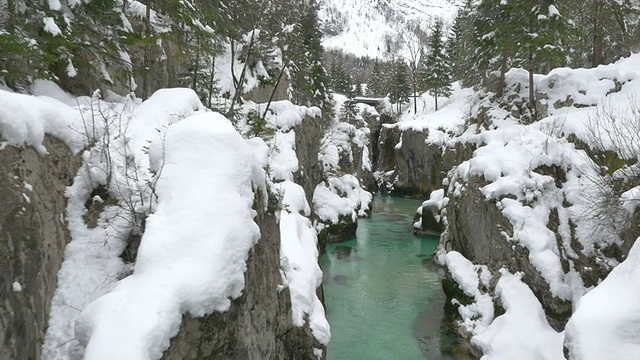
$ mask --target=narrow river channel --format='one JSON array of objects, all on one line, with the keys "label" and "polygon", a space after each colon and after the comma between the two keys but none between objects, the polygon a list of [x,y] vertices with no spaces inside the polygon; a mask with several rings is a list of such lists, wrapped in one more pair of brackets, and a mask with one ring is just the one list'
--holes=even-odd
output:
[{"label": "narrow river channel", "polygon": [[320,259],[324,274],[324,289],[327,314],[331,327],[332,337],[328,349],[328,360],[407,360],[420,359],[437,360],[451,358],[442,354],[441,350],[448,340],[442,333],[443,309],[444,299],[439,276],[430,261],[438,240],[437,236],[417,237],[412,234],[411,221],[420,201],[384,196],[375,196],[372,217],[368,219],[360,219],[356,237],[347,241],[330,245]]}]

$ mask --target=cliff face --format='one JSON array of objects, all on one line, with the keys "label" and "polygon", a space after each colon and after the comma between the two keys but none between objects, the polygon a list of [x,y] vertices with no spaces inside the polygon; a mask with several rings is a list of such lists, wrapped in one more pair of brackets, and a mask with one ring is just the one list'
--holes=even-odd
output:
[{"label": "cliff face", "polygon": [[278,290],[282,285],[282,276],[279,269],[280,257],[280,229],[274,214],[275,202],[268,211],[259,200],[254,208],[259,212],[255,220],[261,231],[261,238],[250,252],[245,275],[245,290],[240,298],[233,301],[229,310],[223,313],[216,313],[200,318],[184,316],[179,334],[171,340],[171,346],[163,353],[163,360],[228,359],[317,359],[313,349],[325,349],[315,339],[308,325],[296,328],[292,323],[290,291],[288,287]]},{"label": "cliff face", "polygon": [[[48,136],[44,143],[50,154],[40,156],[31,148],[22,149],[9,146],[0,152],[0,199],[4,205],[0,211],[0,312],[0,359],[40,359],[42,343],[47,325],[51,299],[56,288],[56,275],[61,265],[69,234],[63,218],[66,210],[65,188],[72,180],[80,166],[80,158],[72,154],[65,144]],[[313,349],[324,349],[313,336],[308,326],[298,327],[292,325],[290,288],[279,289],[283,279],[280,270],[280,231],[274,214],[277,204],[272,202],[268,211],[261,203],[256,203],[258,214],[255,220],[261,231],[261,239],[251,250],[245,274],[245,290],[241,298],[235,300],[227,312],[214,314],[201,318],[185,317],[180,331],[164,354],[164,359],[264,359],[269,358],[294,359],[317,359]]]},{"label": "cliff face", "polygon": [[[456,317],[458,330],[471,341],[472,351],[496,358],[507,358],[516,351],[529,353],[545,348],[543,358],[562,358],[564,343],[566,357],[580,359],[599,357],[586,352],[598,332],[580,324],[595,323],[580,299],[602,298],[606,290],[596,291],[623,261],[628,262],[638,237],[638,173],[637,119],[640,109],[630,95],[638,90],[638,55],[609,66],[590,70],[557,69],[546,75],[536,75],[536,103],[528,104],[527,71],[513,69],[508,73],[505,96],[497,99],[493,93],[464,94],[465,89],[457,90],[443,108],[384,127],[380,140],[379,177],[393,192],[421,196],[429,192],[414,225],[420,230],[443,230],[436,258],[445,270],[444,285],[449,313]],[[597,321],[616,321],[619,311],[605,309]],[[535,336],[523,330],[527,325],[540,330]],[[616,279],[607,283],[610,288],[617,288]],[[579,319],[574,321],[576,307],[580,310]],[[613,350],[623,359],[624,350]]]},{"label": "cliff face", "polygon": [[[141,140],[147,143],[159,121],[163,123],[163,128],[183,124],[184,119],[172,119],[174,113],[191,115],[202,107],[192,92],[182,89],[170,90],[173,102],[151,100],[133,108],[131,133],[110,129],[110,147],[95,147],[78,157],[68,146],[80,151],[85,136],[75,130],[89,114],[50,99],[0,92],[0,100],[15,99],[16,112],[0,112],[0,130],[6,142],[0,142],[0,259],[0,359],[77,359],[91,356],[83,345],[92,332],[78,325],[77,315],[88,313],[85,318],[91,329],[92,314],[90,306],[115,293],[117,280],[133,278],[130,269],[113,277],[99,261],[104,258],[115,263],[142,264],[139,233],[137,243],[127,244],[132,224],[128,219],[113,218],[130,207],[132,203],[117,203],[134,199],[129,191],[147,191],[143,182],[127,188],[115,178],[110,184],[120,184],[120,193],[113,193],[99,180],[105,169],[115,170],[120,165],[137,166],[132,162],[139,161],[145,166],[136,170],[158,169],[155,162],[142,162],[162,158],[147,148],[135,157],[130,155],[138,148],[131,146],[123,151],[116,139]],[[267,201],[264,166],[279,154],[267,153],[267,147],[261,139],[242,140],[250,147],[242,148],[263,165],[250,169],[240,164],[240,168],[261,180],[253,185],[255,218],[249,200],[248,213],[260,230],[260,237],[247,253],[246,268],[236,271],[234,277],[244,277],[244,287],[227,311],[218,312],[199,318],[184,316],[178,332],[162,356],[167,359],[317,359],[326,356],[326,345],[330,336],[322,305],[315,294],[322,293],[317,257],[318,249],[311,245],[301,257],[296,246],[283,250],[283,242],[308,244],[316,240],[303,188],[288,180],[287,185],[274,180]],[[311,195],[322,175],[317,154],[321,123],[319,119],[304,116],[296,121],[301,136],[298,143],[277,147],[288,155],[280,159],[287,169],[294,162],[296,144],[301,165],[299,179]],[[282,219],[290,214],[278,213],[299,205],[301,210],[292,210],[298,222],[305,226],[304,233],[289,221],[288,234],[281,233]],[[282,112],[282,117],[316,112],[289,104],[282,105],[294,113]],[[38,132],[46,129],[63,138],[65,142],[46,135],[43,143],[38,142]],[[152,127],[145,123],[145,107],[155,109]],[[112,151],[108,159],[120,164],[102,168],[104,157],[105,151]],[[95,288],[93,270],[109,279],[98,279],[104,288]],[[294,277],[301,266],[314,276]],[[206,209],[226,205],[212,202],[200,205]],[[117,238],[107,231],[117,227],[123,238]],[[52,305],[54,293],[61,299],[75,302],[67,307],[67,301],[57,301]],[[205,177],[198,185],[209,186],[212,177]],[[20,112],[27,106],[39,111],[42,104],[42,112]],[[7,145],[23,143],[34,145],[23,148]],[[20,132],[17,125],[26,125],[29,131]],[[170,203],[172,196],[165,196],[160,202]],[[283,193],[291,201],[284,206]],[[250,195],[252,187],[248,183],[246,195]],[[201,120],[190,119],[192,127]],[[224,150],[233,152],[235,148],[227,146]],[[139,210],[142,217],[148,215],[145,210]],[[200,224],[204,230],[212,224]],[[89,264],[98,266],[84,267],[84,260]],[[101,351],[98,356],[110,356]],[[218,121],[226,121],[220,114]],[[115,177],[123,174],[113,171]],[[226,190],[214,188],[213,192]]]},{"label": "cliff face", "polygon": [[51,301],[57,282],[56,275],[61,265],[69,234],[65,224],[66,201],[64,195],[65,188],[72,180],[80,166],[80,158],[72,153],[63,142],[47,136],[44,142],[49,154],[41,156],[31,146],[23,149],[9,146],[0,151],[0,201],[3,205],[0,209],[0,359],[40,359],[42,344],[47,326]]},{"label": "cliff face", "polygon": [[371,145],[372,135],[371,129],[377,127],[381,117],[373,107],[363,104],[348,104],[348,99],[341,95],[334,95],[336,118],[324,129],[316,156],[320,161],[322,168],[322,182],[316,184],[313,194],[313,206],[315,214],[314,224],[316,228],[321,249],[332,242],[345,240],[355,235],[358,218],[368,216],[371,210],[370,205],[372,194],[368,191],[374,188]]},{"label": "cliff face", "polygon": [[319,150],[322,145],[323,136],[326,130],[329,126],[329,120],[323,117],[313,117],[307,116],[301,123],[294,127],[295,135],[295,150],[299,165],[299,169],[294,174],[294,181],[303,187],[307,199],[312,199],[315,187],[322,181],[324,176],[322,165],[318,157]]},{"label": "cliff face", "polygon": [[385,190],[395,195],[418,198],[427,198],[430,193],[441,186],[443,178],[446,177],[446,170],[442,158],[442,151],[438,145],[424,143],[428,137],[428,131],[401,130],[397,127],[386,127],[382,127],[380,139],[378,144],[380,156],[378,171],[383,174],[382,179]]}]

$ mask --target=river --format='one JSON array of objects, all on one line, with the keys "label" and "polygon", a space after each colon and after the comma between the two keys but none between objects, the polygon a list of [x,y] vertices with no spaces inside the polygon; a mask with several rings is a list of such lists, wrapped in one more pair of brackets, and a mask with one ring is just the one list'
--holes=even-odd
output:
[{"label": "river", "polygon": [[360,219],[356,237],[344,242],[331,244],[319,259],[324,273],[324,291],[327,316],[331,326],[332,338],[328,347],[328,360],[404,360],[421,359],[436,360],[453,358],[442,354],[454,341],[442,330],[444,297],[438,273],[430,260],[439,239],[433,236],[414,237],[411,230],[411,222],[420,201],[384,196],[375,196],[372,215],[370,219]]}]

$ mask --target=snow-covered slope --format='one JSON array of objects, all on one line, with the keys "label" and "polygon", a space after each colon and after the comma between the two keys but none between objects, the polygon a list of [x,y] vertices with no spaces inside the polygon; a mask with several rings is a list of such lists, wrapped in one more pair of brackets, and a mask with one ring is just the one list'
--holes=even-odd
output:
[{"label": "snow-covered slope", "polygon": [[386,50],[385,39],[389,36],[395,37],[396,35],[405,33],[409,22],[414,22],[420,25],[422,29],[427,29],[434,18],[442,18],[446,23],[452,20],[455,15],[457,7],[461,2],[460,0],[376,0],[372,1],[364,0],[320,0],[321,10],[319,14],[323,24],[324,36],[323,43],[326,49],[338,48],[358,56],[381,57],[385,55]]}]

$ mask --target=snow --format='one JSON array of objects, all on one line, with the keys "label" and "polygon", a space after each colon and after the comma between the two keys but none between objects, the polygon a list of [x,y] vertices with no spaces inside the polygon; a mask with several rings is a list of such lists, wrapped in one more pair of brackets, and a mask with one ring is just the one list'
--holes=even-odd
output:
[{"label": "snow", "polygon": [[[337,115],[321,141],[320,153],[318,157],[323,166],[323,172],[327,180],[317,185],[313,194],[313,209],[319,220],[315,225],[317,230],[321,231],[327,224],[338,224],[344,217],[356,222],[358,217],[365,217],[369,213],[372,194],[362,188],[362,179],[355,177],[362,171],[371,171],[372,164],[369,155],[370,131],[369,126],[365,120],[365,116],[376,118],[380,116],[374,107],[363,104],[358,104],[356,117],[349,122],[342,118],[342,107],[347,100],[346,96],[334,94],[334,110]],[[340,166],[340,162],[349,164],[348,169]],[[360,170],[351,164],[359,164]],[[359,153],[362,159],[356,159]],[[347,173],[353,170],[353,174]]]},{"label": "snow", "polygon": [[396,37],[405,33],[410,23],[419,23],[424,29],[437,18],[443,18],[447,24],[452,20],[461,1],[437,0],[404,0],[375,2],[363,0],[322,0],[320,4],[319,18],[326,28],[332,28],[331,33],[324,32],[323,44],[326,49],[338,48],[357,56],[382,57],[387,55],[385,41],[388,37]]},{"label": "snow", "polygon": [[328,179],[328,184],[322,183],[315,188],[313,196],[313,203],[316,214],[322,220],[327,221],[333,224],[338,224],[341,217],[346,217],[350,218],[355,222],[359,216],[366,216],[366,211],[370,210],[369,208],[372,198],[372,194],[361,188],[359,181],[352,175],[346,174],[340,177],[333,177]]},{"label": "snow", "polygon": [[[610,358],[610,353],[621,354],[612,358],[625,358],[625,352],[632,353],[637,340],[625,336],[636,331],[633,324],[636,307],[626,307],[629,323],[616,323],[615,313],[609,327],[602,327],[601,345],[615,337],[625,339],[626,345],[617,345],[621,352],[613,353],[615,345],[598,353],[595,330],[614,310],[604,310],[604,295],[589,295],[595,291],[586,286],[573,265],[579,254],[596,257],[603,269],[616,267],[618,261],[602,254],[599,249],[622,244],[618,231],[636,210],[640,193],[634,184],[623,190],[617,206],[615,197],[610,208],[603,208],[602,197],[607,195],[609,180],[637,179],[638,166],[621,164],[619,169],[605,169],[611,175],[604,175],[587,153],[579,148],[574,139],[597,151],[612,151],[621,159],[635,160],[640,152],[637,119],[640,112],[637,97],[640,87],[640,53],[614,63],[591,69],[556,69],[545,75],[535,75],[536,92],[546,94],[537,98],[548,109],[543,119],[530,123],[519,114],[525,112],[528,93],[528,71],[513,68],[506,75],[506,96],[513,107],[505,108],[491,96],[455,86],[452,96],[439,102],[443,106],[437,111],[428,105],[414,115],[404,109],[398,123],[384,126],[408,130],[428,132],[426,143],[451,151],[463,146],[474,149],[469,159],[460,163],[449,173],[444,193],[436,192],[422,205],[440,209],[446,223],[446,211],[441,201],[453,201],[477,184],[486,201],[494,205],[510,223],[513,230],[503,232],[503,237],[495,240],[526,248],[532,265],[544,279],[554,297],[578,304],[577,321],[567,331],[567,338],[579,358]],[[549,327],[540,304],[520,275],[503,271],[496,292],[507,311],[484,328],[472,322],[478,302],[474,301],[470,307],[458,306],[464,328],[474,334],[473,343],[480,347],[487,359],[537,358],[546,359],[562,359],[562,336]],[[483,265],[466,263],[453,254],[449,260],[443,253],[438,256],[466,295],[475,298],[483,292],[473,267]],[[611,298],[626,299],[625,292],[603,284]],[[419,103],[429,104],[430,98],[423,94]],[[613,303],[611,307],[624,309],[626,305]],[[479,122],[467,123],[467,117],[475,118]],[[597,302],[589,297],[602,297]],[[607,337],[603,334],[620,331]]]},{"label": "snow", "polygon": [[283,283],[289,287],[292,306],[292,318],[294,326],[303,326],[307,321],[314,337],[322,344],[327,345],[331,336],[329,323],[326,318],[324,308],[316,292],[322,281],[322,272],[318,264],[318,254],[317,234],[309,218],[311,210],[302,187],[293,182],[293,173],[299,170],[299,163],[295,151],[296,133],[294,127],[305,121],[318,121],[319,109],[296,106],[287,101],[274,103],[266,119],[275,130],[275,135],[266,143],[269,147],[268,165],[269,171],[269,180],[273,182],[272,187],[280,195],[283,208],[279,213],[279,226],[281,234],[280,262],[283,273]]},{"label": "snow", "polygon": [[458,252],[452,251],[446,253],[440,249],[436,254],[436,258],[439,263],[447,268],[453,279],[465,294],[473,300],[472,304],[466,305],[458,304],[458,311],[462,319],[461,326],[467,331],[473,334],[481,333],[492,322],[494,315],[494,308],[493,301],[490,295],[480,290],[481,286],[487,287],[491,278],[491,274],[487,267],[483,265],[475,265]]},{"label": "snow", "polygon": [[281,262],[291,293],[293,322],[295,326],[303,326],[307,315],[310,327],[315,338],[323,345],[327,345],[330,339],[330,328],[325,316],[324,308],[316,294],[316,290],[322,283],[322,272],[317,262],[318,257],[317,238],[316,232],[307,216],[310,216],[310,209],[305,197],[302,187],[290,181],[284,181],[277,185],[283,195],[282,203],[285,207],[280,213],[281,249]]},{"label": "snow", "polygon": [[549,17],[561,16],[560,12],[558,10],[555,5],[549,5],[548,9],[548,13]]},{"label": "snow", "polygon": [[[445,196],[445,189],[438,189],[430,193],[430,198],[422,203],[420,207],[416,210],[417,214],[422,215],[425,208],[429,210],[433,208],[435,209],[437,213],[434,218],[438,223],[442,219],[445,224],[447,223],[446,214],[446,210],[445,208],[449,202],[449,198]],[[413,227],[419,229],[422,227],[422,216],[420,219],[413,224]]]},{"label": "snow", "polygon": [[[97,91],[90,97],[72,97],[52,82],[38,80],[29,88],[33,96],[0,91],[0,122],[3,146],[32,146],[43,155],[47,153],[43,141],[46,134],[59,138],[83,159],[72,185],[65,192],[68,201],[66,214],[60,218],[67,223],[71,236],[58,277],[58,287],[53,297],[42,358],[53,360],[116,358],[137,359],[159,358],[178,328],[184,313],[199,316],[216,311],[224,311],[243,291],[247,252],[259,237],[259,231],[252,219],[256,213],[252,208],[254,191],[259,191],[267,204],[267,185],[282,197],[283,210],[278,214],[281,228],[281,261],[283,284],[290,287],[293,323],[297,326],[308,324],[316,339],[325,346],[330,338],[330,329],[316,291],[322,280],[322,273],[317,262],[318,255],[316,231],[309,219],[310,209],[301,187],[292,182],[298,163],[295,151],[295,127],[305,121],[318,121],[320,109],[297,106],[287,101],[272,102],[266,120],[277,133],[268,139],[269,147],[259,138],[244,140],[227,119],[204,108],[194,91],[186,89],[161,89],[144,101]],[[121,256],[131,236],[142,232],[140,220],[145,218],[146,226],[135,263],[125,263]],[[87,203],[100,209],[96,223],[90,226],[86,222]],[[97,187],[104,187],[108,197],[92,194]],[[246,103],[263,113],[263,105]],[[25,193],[34,189],[25,183]],[[268,179],[264,169],[269,163]]]},{"label": "snow", "polygon": [[[547,322],[542,306],[528,286],[521,281],[522,273],[512,274],[503,268],[500,272],[501,277],[496,286],[495,292],[506,312],[498,317],[483,331],[472,338],[472,344],[480,348],[483,352],[482,360],[510,360],[515,359],[530,360],[549,360],[564,359],[562,344],[563,335],[553,330]],[[611,358],[606,356],[600,359]]]},{"label": "snow", "polygon": [[[473,102],[476,101],[476,94],[472,89],[459,87],[461,86],[457,82],[452,85],[453,92],[450,97],[438,97],[438,111],[435,111],[435,97],[427,93],[423,93],[417,100],[418,104],[418,114],[404,112],[397,124],[385,124],[385,126],[390,127],[396,126],[403,131],[410,130],[421,131],[429,129],[428,138],[428,142],[442,142],[451,138],[451,134],[457,132],[465,123]],[[413,110],[413,102],[404,108]]]},{"label": "snow", "polygon": [[640,285],[640,244],[637,239],[626,260],[612,270],[605,280],[584,296],[580,300],[574,313],[566,327],[565,347],[569,350],[572,358],[585,360],[598,359],[613,359],[626,360],[637,359],[640,348],[640,297],[637,290]]},{"label": "snow", "polygon": [[[0,114],[0,132],[7,143],[13,146],[31,146],[42,155],[48,153],[43,144],[45,133],[52,135],[66,143],[72,151],[77,152],[83,148],[87,141],[87,136],[84,132],[85,126],[78,111],[63,103],[48,97],[40,97],[18,94],[6,91],[0,89],[0,106],[3,110]],[[86,124],[89,128],[91,124]]]},{"label": "snow", "polygon": [[[458,143],[471,144],[477,147],[471,159],[458,165],[452,173],[449,196],[459,196],[466,183],[478,177],[489,183],[480,189],[488,201],[493,201],[513,226],[513,234],[507,239],[528,249],[531,262],[547,281],[554,296],[568,300],[577,300],[587,289],[569,273],[565,274],[561,262],[561,251],[572,254],[569,219],[576,225],[576,234],[586,253],[594,252],[594,243],[598,241],[600,246],[621,241],[611,231],[589,220],[588,213],[598,206],[591,199],[597,199],[602,188],[596,168],[587,155],[566,138],[571,133],[597,149],[617,151],[623,159],[639,152],[634,148],[621,150],[619,138],[609,136],[612,125],[600,120],[599,135],[589,136],[594,119],[604,119],[596,116],[603,108],[616,109],[616,114],[625,114],[630,124],[634,110],[629,105],[630,96],[638,91],[637,81],[629,81],[639,76],[640,56],[634,55],[615,64],[591,69],[556,69],[546,76],[536,75],[537,91],[548,94],[549,116],[530,125],[523,124],[510,113],[484,100],[459,95],[464,89],[457,89],[451,97],[448,106],[479,112],[480,107],[487,108],[491,123],[482,128],[472,124],[466,129],[452,125],[445,130],[437,115],[438,111],[418,116],[415,120],[405,116],[398,125],[401,129],[429,129],[429,142],[452,148]],[[527,71],[513,68],[507,75],[507,91],[520,91],[519,95],[526,99]],[[548,226],[551,211],[558,211],[560,219],[559,230],[564,244],[559,250],[556,235]],[[554,178],[543,173],[540,168],[554,166],[566,173],[566,179],[558,187]],[[575,102],[590,106],[575,108],[556,107],[550,104],[565,100],[569,95]],[[623,127],[623,136],[630,138],[636,137],[633,128]],[[620,91],[614,91],[616,81],[621,84]],[[623,196],[634,197],[632,190]],[[476,104],[468,104],[470,98]]]},{"label": "snow", "polygon": [[[236,58],[232,58],[232,49],[230,43],[224,43],[221,54],[216,57],[215,62],[215,78],[221,93],[229,93],[232,98],[236,92],[236,88],[235,79],[240,79],[244,69],[244,82],[242,85],[243,95],[260,85],[260,78],[270,79],[270,76],[266,69],[265,65],[260,58],[252,67],[245,68],[245,64],[238,59],[244,46],[248,46],[253,37],[254,46],[262,41],[260,29],[247,32],[243,37],[245,42],[235,42],[233,52]],[[272,66],[280,68],[282,59],[282,55],[279,50],[275,50],[270,54],[261,54],[264,56],[270,55],[274,58]]]},{"label": "snow", "polygon": [[242,294],[248,252],[260,236],[258,227],[253,221],[253,168],[267,165],[256,162],[249,146],[235,130],[228,120],[219,114],[207,113],[189,117],[169,127],[161,144],[153,141],[149,156],[164,161],[156,186],[158,204],[155,212],[148,217],[133,274],[118,282],[111,291],[89,304],[76,320],[76,336],[85,347],[85,359],[159,359],[180,326],[182,314],[187,313],[197,317],[216,311],[227,311],[231,301]]},{"label": "snow", "polygon": [[14,281],[12,284],[12,291],[15,292],[21,292],[23,289],[22,285],[17,281]]},{"label": "snow", "polygon": [[53,18],[51,17],[45,17],[43,18],[44,26],[44,30],[54,36],[57,36],[62,34],[62,32],[58,26],[56,24]]},{"label": "snow", "polygon": [[54,11],[61,10],[61,4],[59,0],[48,0],[49,9],[54,10]]}]

